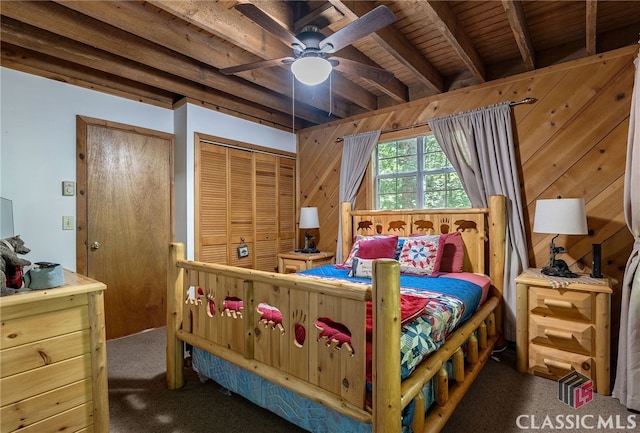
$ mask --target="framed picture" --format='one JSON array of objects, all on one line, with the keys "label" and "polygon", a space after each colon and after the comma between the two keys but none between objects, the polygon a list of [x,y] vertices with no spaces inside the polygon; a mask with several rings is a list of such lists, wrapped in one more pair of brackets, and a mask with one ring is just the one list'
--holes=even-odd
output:
[{"label": "framed picture", "polygon": [[244,246],[239,246],[237,249],[239,259],[240,258],[244,258],[248,256],[249,254],[249,250],[247,245],[242,245]]}]

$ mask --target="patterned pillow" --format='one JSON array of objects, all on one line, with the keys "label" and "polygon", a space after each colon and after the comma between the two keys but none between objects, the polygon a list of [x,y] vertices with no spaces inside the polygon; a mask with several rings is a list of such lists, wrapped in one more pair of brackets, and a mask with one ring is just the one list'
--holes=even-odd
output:
[{"label": "patterned pillow", "polygon": [[349,277],[355,277],[372,278],[372,273],[373,259],[366,259],[355,257],[352,261],[352,266],[350,271],[348,274]]},{"label": "patterned pillow", "polygon": [[431,236],[424,236],[406,239],[404,243],[402,251],[399,258],[400,266],[400,271],[404,273],[422,275],[438,275],[443,250],[444,238],[438,234]]}]

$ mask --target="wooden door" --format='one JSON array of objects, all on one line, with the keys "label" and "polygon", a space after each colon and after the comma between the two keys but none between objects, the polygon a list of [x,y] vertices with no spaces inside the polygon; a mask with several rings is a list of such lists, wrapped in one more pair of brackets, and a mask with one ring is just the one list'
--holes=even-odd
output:
[{"label": "wooden door", "polygon": [[78,200],[77,271],[108,285],[105,294],[105,314],[106,334],[108,339],[129,335],[146,329],[164,326],[166,322],[166,305],[168,246],[173,238],[173,137],[169,134],[78,117]]}]

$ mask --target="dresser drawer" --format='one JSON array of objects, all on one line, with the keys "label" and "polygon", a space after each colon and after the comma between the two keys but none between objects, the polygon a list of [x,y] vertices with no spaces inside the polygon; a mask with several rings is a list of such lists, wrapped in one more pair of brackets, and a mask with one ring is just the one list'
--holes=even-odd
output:
[{"label": "dresser drawer", "polygon": [[529,371],[534,374],[548,378],[553,380],[557,380],[574,370],[588,377],[593,379],[594,374],[593,369],[593,359],[588,356],[550,348],[537,345],[532,343],[529,347]]},{"label": "dresser drawer", "polygon": [[591,293],[579,291],[555,289],[531,286],[528,293],[528,298],[529,311],[534,314],[572,320],[581,320],[591,323],[593,315],[593,297]]},{"label": "dresser drawer", "polygon": [[590,356],[594,354],[594,326],[588,323],[557,319],[553,317],[547,317],[531,314],[529,317],[529,338],[531,342],[540,345]]}]

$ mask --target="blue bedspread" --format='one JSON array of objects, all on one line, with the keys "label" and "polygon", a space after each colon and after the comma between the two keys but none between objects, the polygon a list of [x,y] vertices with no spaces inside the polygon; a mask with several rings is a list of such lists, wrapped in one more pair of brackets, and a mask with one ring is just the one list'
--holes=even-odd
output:
[{"label": "blue bedspread", "polygon": [[[400,280],[401,292],[419,296],[421,291],[435,292],[457,298],[464,304],[464,310],[459,322],[467,320],[477,309],[481,300],[482,292],[481,288],[477,285],[467,281],[449,278],[400,274]],[[320,277],[324,279],[333,279],[342,280],[355,283],[360,283],[371,284],[371,278],[348,277],[349,270],[333,265],[325,265],[300,272],[297,275],[306,275]]]}]

